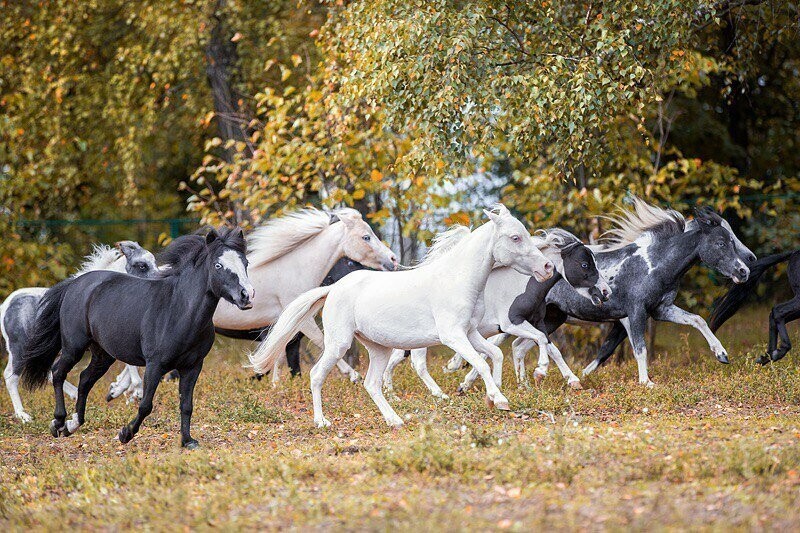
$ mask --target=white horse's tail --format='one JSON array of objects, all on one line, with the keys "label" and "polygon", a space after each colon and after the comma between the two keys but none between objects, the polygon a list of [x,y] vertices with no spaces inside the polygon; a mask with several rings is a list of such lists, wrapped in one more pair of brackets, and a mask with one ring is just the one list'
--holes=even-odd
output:
[{"label": "white horse's tail", "polygon": [[324,306],[325,300],[332,287],[331,285],[310,290],[296,298],[283,311],[276,322],[272,327],[267,337],[259,346],[256,351],[249,355],[250,365],[256,373],[264,374],[273,368],[276,360],[280,357],[285,357],[285,349],[290,340],[297,334],[302,326],[308,319],[312,319],[320,309]]}]

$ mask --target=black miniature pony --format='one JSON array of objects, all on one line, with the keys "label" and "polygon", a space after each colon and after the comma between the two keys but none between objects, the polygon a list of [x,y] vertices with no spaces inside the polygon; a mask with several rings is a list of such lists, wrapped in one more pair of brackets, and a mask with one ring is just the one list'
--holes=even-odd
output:
[{"label": "black miniature pony", "polygon": [[[54,437],[68,436],[84,423],[87,396],[93,386],[107,371],[116,359],[130,365],[145,366],[144,394],[136,417],[119,431],[119,441],[127,444],[137,432],[142,422],[151,412],[154,393],[164,374],[174,369],[180,374],[181,445],[193,450],[199,444],[190,434],[194,387],[215,337],[212,317],[221,297],[243,309],[250,308],[254,290],[247,277],[246,245],[241,228],[210,230],[206,237],[191,235],[178,238],[163,252],[162,259],[171,266],[156,279],[147,280],[112,272],[93,272],[59,283],[46,293],[39,307],[35,324],[21,362],[21,380],[30,388],[42,386],[52,365],[56,407],[50,429]],[[81,358],[87,348],[91,348],[92,361],[80,375],[75,415],[67,422],[63,388],[66,376]],[[60,350],[62,355],[53,366]]]},{"label": "black miniature pony", "polygon": [[788,260],[788,279],[793,292],[793,298],[785,302],[779,303],[772,308],[769,318],[769,344],[766,353],[758,358],[757,362],[763,365],[783,358],[792,347],[786,327],[787,323],[800,318],[800,250],[795,250],[772,255],[758,260],[750,266],[751,275],[746,283],[733,286],[715,307],[710,319],[710,328],[714,332],[726,321],[737,312],[744,303],[747,296],[755,289],[766,270]]}]

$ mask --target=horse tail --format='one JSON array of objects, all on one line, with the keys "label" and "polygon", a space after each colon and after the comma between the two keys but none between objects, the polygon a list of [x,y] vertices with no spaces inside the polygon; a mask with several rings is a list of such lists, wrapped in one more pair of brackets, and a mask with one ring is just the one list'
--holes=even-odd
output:
[{"label": "horse tail", "polygon": [[24,386],[29,389],[34,389],[42,386],[47,380],[48,374],[61,349],[62,343],[60,317],[60,310],[67,290],[75,279],[71,278],[57,284],[45,293],[38,307],[36,317],[25,350],[15,361],[15,370],[19,369],[19,375]]},{"label": "horse tail", "polygon": [[789,257],[796,253],[800,250],[794,250],[776,254],[762,258],[749,265],[750,270],[750,274],[747,281],[743,283],[734,285],[723,297],[714,303],[714,309],[710,318],[709,323],[711,331],[714,332],[740,309],[744,303],[747,297],[757,286],[766,271],[770,268],[789,259]]},{"label": "horse tail", "polygon": [[260,345],[255,352],[249,355],[250,365],[256,373],[263,374],[272,369],[277,359],[285,356],[286,345],[292,340],[306,321],[313,318],[323,306],[332,286],[314,288],[299,296],[284,309],[265,340]]}]

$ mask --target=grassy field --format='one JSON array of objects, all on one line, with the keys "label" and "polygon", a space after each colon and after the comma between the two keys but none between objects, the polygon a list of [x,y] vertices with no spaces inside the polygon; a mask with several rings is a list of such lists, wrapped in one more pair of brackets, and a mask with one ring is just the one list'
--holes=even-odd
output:
[{"label": "grassy field", "polygon": [[[267,381],[253,382],[242,365],[247,343],[219,342],[208,358],[196,392],[194,434],[203,447],[194,453],[179,449],[177,384],[162,383],[154,411],[132,443],[122,446],[115,438],[120,426],[133,416],[134,407],[121,401],[105,404],[109,375],[92,392],[85,425],[71,438],[54,440],[46,428],[52,416],[52,389],[22,394],[34,421],[24,426],[14,419],[5,389],[0,394],[0,529],[127,528],[318,528],[386,530],[396,526],[432,529],[528,529],[532,527],[603,529],[669,527],[701,529],[793,529],[800,526],[800,363],[792,354],[779,364],[761,368],[752,361],[764,348],[767,312],[750,313],[726,325],[720,336],[732,357],[728,367],[716,362],[699,334],[682,327],[661,326],[650,374],[658,386],[650,391],[637,384],[634,362],[608,365],[584,381],[585,391],[567,390],[555,367],[540,388],[518,392],[507,357],[506,388],[513,412],[488,411],[480,388],[447,401],[432,400],[406,363],[397,369],[395,407],[408,424],[400,430],[389,430],[363,388],[332,374],[324,391],[326,414],[334,425],[324,431],[313,427],[307,379],[288,381],[274,390]],[[453,393],[461,376],[440,372],[448,354],[443,351],[428,365],[446,392]]]}]

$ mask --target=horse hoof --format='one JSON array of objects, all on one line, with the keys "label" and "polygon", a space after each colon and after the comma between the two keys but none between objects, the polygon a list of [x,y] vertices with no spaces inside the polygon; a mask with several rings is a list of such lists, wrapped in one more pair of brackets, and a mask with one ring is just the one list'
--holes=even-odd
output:
[{"label": "horse hoof", "polygon": [[465,389],[464,391],[463,385],[460,384],[457,389],[456,392],[457,395],[464,395],[465,393]]},{"label": "horse hoof", "polygon": [[49,425],[49,429],[51,434],[54,438],[58,438],[61,434],[61,429],[63,429],[63,425],[62,427],[57,426],[58,423],[54,418]]},{"label": "horse hoof", "polygon": [[317,428],[326,428],[331,426],[331,422],[327,420],[324,416],[321,420],[315,420],[315,424]]},{"label": "horse hoof", "polygon": [[105,398],[107,402],[111,402],[115,397],[110,391]]},{"label": "horse hoof", "polygon": [[772,362],[776,362],[782,359],[786,354],[787,353],[781,353],[778,351],[774,351],[770,358]]},{"label": "horse hoof", "polygon": [[350,375],[350,381],[355,384],[357,384],[361,382],[361,375],[356,372],[354,372],[354,373]]},{"label": "horse hoof", "polygon": [[579,381],[576,381],[568,383],[568,386],[573,390],[583,390],[582,384]]},{"label": "horse hoof", "polygon": [[765,354],[763,355],[762,355],[756,359],[756,363],[760,364],[761,365],[765,365],[771,362],[772,362],[771,356],[769,354]]},{"label": "horse hoof", "polygon": [[727,354],[723,353],[716,355],[717,360],[721,363],[725,364],[729,364],[729,360]]},{"label": "horse hoof", "polygon": [[16,417],[23,423],[27,423],[32,421],[32,417],[27,413],[25,412],[18,412],[20,413],[16,413]]},{"label": "horse hoof", "polygon": [[200,447],[200,445],[198,441],[194,439],[192,439],[182,444],[182,447],[188,450],[194,450]]},{"label": "horse hoof", "polygon": [[485,402],[488,409],[491,409],[495,407],[495,404],[491,398],[487,395],[485,398]]},{"label": "horse hoof", "polygon": [[128,426],[124,426],[120,431],[118,436],[119,440],[122,444],[127,444],[133,438],[133,434]]},{"label": "horse hoof", "polygon": [[534,372],[534,381],[537,386],[541,385],[545,377],[545,375],[540,373]]},{"label": "horse hoof", "polygon": [[507,401],[500,401],[495,403],[494,407],[498,410],[503,411],[510,411],[510,409],[509,405]]}]

